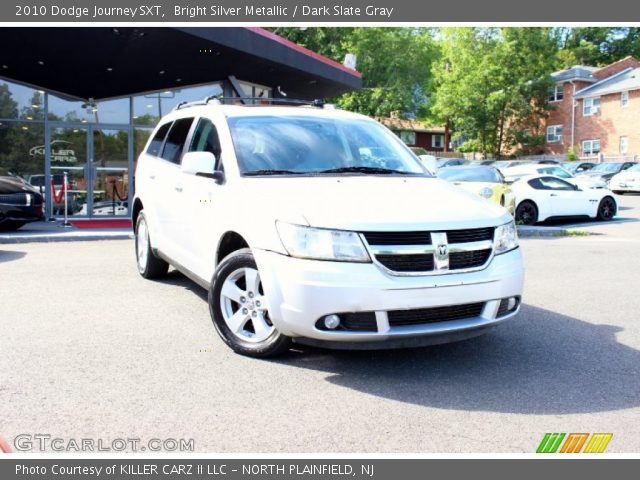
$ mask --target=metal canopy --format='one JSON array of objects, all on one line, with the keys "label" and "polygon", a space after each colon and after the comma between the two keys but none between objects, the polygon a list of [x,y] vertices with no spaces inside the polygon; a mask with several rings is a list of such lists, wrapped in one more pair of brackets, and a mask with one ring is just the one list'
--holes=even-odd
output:
[{"label": "metal canopy", "polygon": [[213,82],[232,76],[242,80],[274,88],[278,86],[290,97],[310,99],[328,97],[344,92],[360,88],[362,83],[360,74],[341,65],[260,28],[142,28],[120,27],[10,28],[0,28],[0,76],[60,93],[69,98],[87,99],[92,98],[97,100]]}]

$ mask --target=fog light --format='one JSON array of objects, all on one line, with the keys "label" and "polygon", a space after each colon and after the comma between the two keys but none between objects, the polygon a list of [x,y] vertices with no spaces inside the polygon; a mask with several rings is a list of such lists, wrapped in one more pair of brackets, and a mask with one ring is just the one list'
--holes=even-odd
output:
[{"label": "fog light", "polygon": [[516,308],[517,304],[517,299],[514,297],[510,297],[507,302],[507,310],[510,311],[514,310]]},{"label": "fog light", "polygon": [[333,330],[337,328],[340,324],[340,318],[337,314],[332,314],[327,316],[324,319],[324,324],[327,329]]}]

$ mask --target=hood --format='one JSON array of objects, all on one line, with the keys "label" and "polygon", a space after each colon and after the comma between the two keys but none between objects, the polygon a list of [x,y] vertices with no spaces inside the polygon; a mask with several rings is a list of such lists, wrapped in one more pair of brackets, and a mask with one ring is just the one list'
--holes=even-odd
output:
[{"label": "hood", "polygon": [[243,178],[244,186],[264,199],[263,205],[269,204],[277,219],[290,222],[303,218],[310,226],[360,231],[383,231],[478,228],[503,224],[513,219],[506,210],[462,189],[436,178],[425,178],[369,176],[342,176],[338,177],[279,177]]},{"label": "hood", "polygon": [[580,172],[582,173],[576,175],[576,178],[610,178],[617,173],[613,172],[600,172],[588,171],[586,172]]},{"label": "hood", "polygon": [[20,193],[21,192],[32,193],[40,195],[39,190],[28,184],[27,184],[21,179],[17,177],[7,176],[0,176],[0,194]]},{"label": "hood", "polygon": [[636,170],[635,171],[631,170],[631,171],[627,170],[619,173],[613,177],[617,180],[627,180],[640,179],[640,171]]}]

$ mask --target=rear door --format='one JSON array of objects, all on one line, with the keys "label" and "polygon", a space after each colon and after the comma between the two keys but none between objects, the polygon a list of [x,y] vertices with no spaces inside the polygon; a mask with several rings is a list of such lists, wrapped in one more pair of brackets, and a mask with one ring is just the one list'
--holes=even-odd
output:
[{"label": "rear door", "polygon": [[193,117],[188,117],[175,120],[168,132],[160,153],[157,179],[158,191],[156,202],[160,211],[159,215],[161,232],[163,239],[163,252],[175,262],[183,263],[185,244],[188,240],[180,229],[181,225],[181,216],[184,215],[182,196],[183,192],[182,175],[180,163],[193,122]]},{"label": "rear door", "polygon": [[171,127],[173,122],[169,121],[159,126],[156,130],[146,150],[142,155],[137,165],[135,182],[136,194],[142,200],[154,248],[163,249],[163,219],[164,213],[162,203],[163,190],[160,185],[164,162],[160,157],[166,136]]}]

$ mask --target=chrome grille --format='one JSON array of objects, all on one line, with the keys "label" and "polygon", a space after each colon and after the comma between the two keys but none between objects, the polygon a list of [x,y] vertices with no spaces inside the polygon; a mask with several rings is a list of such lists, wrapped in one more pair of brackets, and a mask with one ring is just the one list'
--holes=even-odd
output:
[{"label": "chrome grille", "polygon": [[472,318],[480,316],[484,307],[484,303],[467,304],[418,309],[388,311],[389,326],[393,327],[425,324],[464,319]]},{"label": "chrome grille", "polygon": [[25,206],[29,205],[30,203],[26,193],[13,193],[9,194],[0,194],[0,204],[10,205]]},{"label": "chrome grille", "polygon": [[482,269],[490,260],[493,252],[493,243],[494,227],[484,228],[438,231],[376,232],[362,232],[361,235],[373,259],[391,274],[404,275],[422,275],[450,273]]}]

